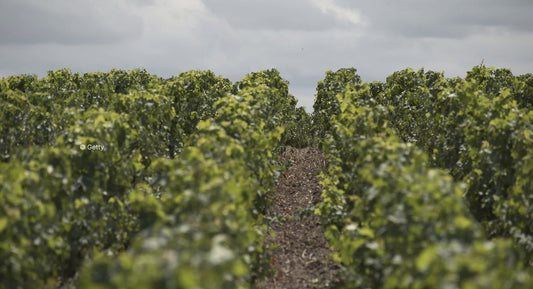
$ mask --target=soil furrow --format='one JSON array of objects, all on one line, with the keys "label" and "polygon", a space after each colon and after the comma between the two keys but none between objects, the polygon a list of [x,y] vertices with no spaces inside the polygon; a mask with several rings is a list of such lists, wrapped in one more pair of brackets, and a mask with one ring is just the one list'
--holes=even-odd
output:
[{"label": "soil furrow", "polygon": [[[324,230],[318,217],[312,213],[300,218],[294,217],[285,222],[279,221],[272,222],[268,228],[269,232],[265,240],[266,247],[274,243],[278,246],[270,251],[271,262],[274,272],[268,279],[260,284],[260,288],[268,289],[273,288],[333,288],[338,281],[338,268],[336,264],[330,257],[331,252],[324,234]],[[318,175],[322,170],[326,169],[326,163],[323,153],[315,148],[307,148],[299,149],[288,147],[281,158],[281,162],[291,162],[292,164],[281,176],[277,186],[272,209],[273,214],[289,217],[300,211],[310,208],[321,201],[321,188]]]}]

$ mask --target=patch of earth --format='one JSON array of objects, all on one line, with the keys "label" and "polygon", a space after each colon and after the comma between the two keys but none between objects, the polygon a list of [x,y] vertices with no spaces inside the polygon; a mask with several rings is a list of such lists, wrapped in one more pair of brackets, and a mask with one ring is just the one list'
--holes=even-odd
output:
[{"label": "patch of earth", "polygon": [[321,202],[321,195],[322,189],[319,183],[319,173],[328,167],[324,155],[319,149],[310,147],[301,149],[288,147],[279,160],[283,163],[292,162],[291,166],[280,176],[273,199],[272,215],[281,216],[268,226],[268,233],[265,238],[265,249],[274,244],[277,244],[270,252],[270,262],[274,272],[267,280],[259,282],[259,288],[267,289],[278,288],[333,288],[340,282],[339,275],[340,270],[336,262],[330,257],[331,251],[324,233],[324,229],[318,217],[312,211],[315,204]]}]

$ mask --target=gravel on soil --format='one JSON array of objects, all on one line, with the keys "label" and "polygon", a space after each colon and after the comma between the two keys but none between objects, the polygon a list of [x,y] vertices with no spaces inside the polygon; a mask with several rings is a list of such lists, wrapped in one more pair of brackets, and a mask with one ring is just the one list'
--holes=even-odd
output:
[{"label": "gravel on soil", "polygon": [[269,252],[273,273],[268,279],[259,283],[259,287],[264,289],[279,288],[334,288],[339,281],[339,268],[335,261],[330,257],[331,251],[324,234],[324,229],[318,217],[312,211],[313,206],[321,201],[321,195],[322,189],[319,183],[319,173],[327,168],[326,160],[322,152],[316,148],[311,147],[299,149],[288,147],[279,160],[283,163],[292,163],[286,171],[280,176],[273,199],[272,215],[285,217],[285,221],[281,220],[273,221],[268,228],[268,233],[265,238],[265,249],[275,243],[274,248]]}]

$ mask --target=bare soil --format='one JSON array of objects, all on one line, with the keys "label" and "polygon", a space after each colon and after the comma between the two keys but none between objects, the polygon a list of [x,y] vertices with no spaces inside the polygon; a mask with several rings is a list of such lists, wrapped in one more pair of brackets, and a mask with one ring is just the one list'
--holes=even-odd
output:
[{"label": "bare soil", "polygon": [[316,148],[307,148],[299,149],[288,147],[280,159],[282,163],[292,163],[288,169],[281,175],[273,199],[274,203],[271,209],[271,214],[278,217],[268,226],[268,233],[265,239],[265,248],[273,244],[277,244],[270,252],[270,262],[273,268],[273,273],[267,280],[260,282],[259,287],[264,289],[279,288],[334,288],[339,281],[339,269],[336,263],[330,257],[331,251],[324,235],[324,229],[318,217],[313,212],[314,205],[320,202],[322,189],[319,183],[319,173],[327,168],[327,163],[322,152]]}]

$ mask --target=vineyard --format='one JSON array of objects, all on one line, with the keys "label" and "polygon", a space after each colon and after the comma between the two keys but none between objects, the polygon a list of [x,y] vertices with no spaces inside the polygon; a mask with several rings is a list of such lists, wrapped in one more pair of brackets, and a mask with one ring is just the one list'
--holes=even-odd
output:
[{"label": "vineyard", "polygon": [[[514,76],[509,69],[495,69],[479,64],[463,77],[447,78],[440,72],[407,69],[393,73],[383,82],[363,82],[354,68],[326,72],[325,79],[317,84],[313,114],[306,113],[289,92],[288,84],[275,69],[248,74],[236,83],[208,71],[190,71],[165,79],[140,70],[79,74],[66,70],[50,71],[44,79],[33,75],[10,76],[0,80],[0,288],[279,288],[273,278],[281,274],[278,255],[286,251],[280,241],[290,242],[291,230],[283,232],[282,227],[320,224],[315,232],[323,232],[331,260],[337,263],[330,271],[316,270],[331,279],[309,278],[309,284],[287,288],[533,288],[533,74]],[[320,178],[319,195],[300,195],[308,204],[286,204],[283,193],[316,190],[295,177]],[[286,155],[295,155],[297,147],[313,154],[307,162],[300,154],[297,165]],[[293,164],[304,173],[290,171]]]}]

